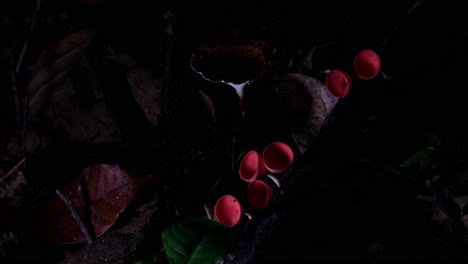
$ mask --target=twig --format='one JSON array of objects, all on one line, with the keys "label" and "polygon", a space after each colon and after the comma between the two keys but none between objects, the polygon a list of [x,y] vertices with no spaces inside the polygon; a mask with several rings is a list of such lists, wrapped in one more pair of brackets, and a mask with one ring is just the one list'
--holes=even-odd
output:
[{"label": "twig", "polygon": [[57,189],[56,192],[57,194],[62,200],[65,204],[69,210],[72,216],[80,228],[83,234],[84,235],[88,245],[92,244],[93,240],[88,230],[84,224],[78,213],[72,203],[68,195],[64,193],[59,189]]},{"label": "twig", "polygon": [[20,161],[11,169],[4,175],[0,177],[0,179],[5,179],[11,176],[17,172],[21,166],[25,163],[25,159],[24,158]]},{"label": "twig", "polygon": [[[161,90],[161,132],[166,140],[161,143],[166,152],[169,153],[168,158],[172,155],[174,155],[178,158],[174,153],[176,152],[176,145],[173,138],[173,130],[175,130],[176,125],[174,120],[177,120],[173,115],[178,111],[170,109],[172,105],[176,105],[173,95],[175,86],[174,84],[172,71],[174,66],[173,59],[174,61],[175,29],[175,15],[169,11],[164,14],[163,18],[165,27],[165,31],[166,43],[163,74],[163,86]],[[179,171],[175,174],[178,175]]]},{"label": "twig", "polygon": [[405,14],[399,22],[393,29],[393,30],[388,33],[383,42],[380,48],[380,52],[382,55],[385,51],[385,50],[391,41],[391,40],[396,32],[401,28],[411,15],[413,15],[423,3],[426,0],[416,0],[411,6],[411,7]]},{"label": "twig", "polygon": [[16,74],[19,75],[20,73],[21,67],[24,61],[25,56],[29,45],[29,41],[32,34],[36,25],[38,17],[38,14],[40,10],[42,2],[42,0],[36,0],[36,6],[32,17],[32,21],[24,43],[16,64]]},{"label": "twig", "polygon": [[221,176],[209,190],[208,193],[210,193],[216,189],[225,177],[225,175]]},{"label": "twig", "polygon": [[168,11],[164,15],[166,42],[165,61],[163,79],[164,77],[164,84],[162,92],[162,111],[163,115],[167,115],[171,112],[169,108],[170,101],[168,97],[170,93],[169,91],[173,85],[173,73],[172,75],[173,67],[174,52],[175,38],[175,16],[172,12]]},{"label": "twig", "polygon": [[232,137],[231,148],[231,171],[234,172],[235,164],[235,151],[236,137],[234,136]]},{"label": "twig", "polygon": [[[20,133],[22,149],[24,160],[24,165],[27,169],[26,155],[27,151],[25,141],[26,143],[26,137],[27,123],[29,111],[29,99],[28,92],[26,88],[23,89],[18,89],[19,95],[23,97],[22,100],[22,111],[20,111],[21,115],[18,128]],[[16,62],[15,74],[15,78],[20,76],[23,63],[26,55],[30,40],[36,26],[42,4],[42,0],[36,0],[36,5],[32,17],[32,19],[29,30],[27,34],[24,42],[19,56]],[[29,177],[29,184],[33,199],[32,200],[32,205],[34,208],[36,202],[35,195],[36,191],[34,186],[33,179]],[[25,169],[25,176],[29,175]],[[19,88],[20,84],[17,84],[17,88]]]},{"label": "twig", "polygon": [[11,86],[13,94],[15,106],[16,116],[16,120],[17,128],[20,129],[21,127],[21,118],[22,114],[21,107],[21,102],[19,89],[18,85],[17,76],[15,69],[15,64],[13,56],[14,55],[10,52],[9,56],[10,58],[10,74]]}]

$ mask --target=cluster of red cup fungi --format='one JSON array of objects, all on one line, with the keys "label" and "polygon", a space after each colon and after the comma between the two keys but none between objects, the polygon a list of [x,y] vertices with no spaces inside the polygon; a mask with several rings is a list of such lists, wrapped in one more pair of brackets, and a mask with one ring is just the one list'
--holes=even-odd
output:
[{"label": "cluster of red cup fungi", "polygon": [[[247,187],[247,199],[253,209],[261,209],[265,208],[270,204],[272,197],[272,189],[269,183],[259,178],[266,176],[268,172],[276,174],[281,173],[288,169],[294,161],[294,153],[288,145],[282,142],[273,142],[266,147],[261,154],[254,150],[250,151],[244,156],[239,168],[239,175],[242,180],[249,183]],[[237,225],[240,221],[244,212],[243,206],[235,196],[228,194],[218,199],[214,209],[214,216],[217,221],[227,226],[231,227]],[[371,50],[362,50],[354,57],[353,67],[355,75],[359,78],[365,80],[370,80],[374,78],[379,74],[381,66],[381,60],[377,53]],[[352,85],[352,77],[343,71],[334,69],[328,72],[325,83],[331,94],[336,97],[343,97],[347,95]],[[274,179],[270,173],[269,178]]]},{"label": "cluster of red cup fungi", "polygon": [[[362,50],[355,56],[353,64],[353,68],[355,73],[358,78],[365,80],[370,80],[376,77],[380,71],[381,66],[381,62],[380,58],[377,53],[371,50]],[[351,88],[352,84],[352,79],[346,72],[339,70],[332,70],[327,73],[326,79],[326,85],[329,90],[331,94],[337,97],[342,97],[346,96]]]},{"label": "cluster of red cup fungi", "polygon": [[[244,156],[239,168],[239,175],[242,180],[249,183],[247,187],[247,199],[253,209],[261,209],[265,208],[270,204],[272,196],[272,189],[270,184],[260,178],[264,176],[269,172],[274,173],[281,173],[287,170],[292,164],[294,160],[294,152],[288,145],[282,142],[273,142],[266,147],[263,151],[263,155],[254,150],[250,151]],[[228,194],[221,197],[215,205],[214,214],[217,221],[227,226],[233,227],[241,220],[243,213],[243,207],[236,197]]]}]

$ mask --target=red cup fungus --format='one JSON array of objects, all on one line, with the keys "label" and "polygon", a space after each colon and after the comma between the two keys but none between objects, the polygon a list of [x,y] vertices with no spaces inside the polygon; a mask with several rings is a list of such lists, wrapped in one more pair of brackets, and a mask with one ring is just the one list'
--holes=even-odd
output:
[{"label": "red cup fungus", "polygon": [[259,153],[255,151],[249,151],[244,157],[240,165],[239,170],[239,174],[241,179],[247,182],[251,182],[255,180],[259,177],[265,175],[266,171],[265,164],[263,159]]},{"label": "red cup fungus", "polygon": [[282,142],[273,142],[264,149],[263,156],[264,161],[266,169],[273,173],[280,173],[284,171],[290,167],[294,160],[294,153],[292,149],[286,144]]},{"label": "red cup fungus", "polygon": [[266,208],[269,204],[271,200],[272,194],[272,190],[270,186],[264,181],[259,180],[255,180],[248,185],[247,190],[247,197],[249,202],[253,208],[257,209],[261,209]]},{"label": "red cup fungus", "polygon": [[342,71],[338,70],[332,70],[327,74],[326,81],[326,85],[331,94],[335,96],[336,97],[343,97],[347,95],[352,85],[352,83],[351,79],[348,74]]},{"label": "red cup fungus", "polygon": [[380,71],[381,67],[381,62],[380,58],[377,53],[371,50],[362,50],[356,55],[353,63],[353,67],[356,74],[360,79],[369,80],[375,78]]},{"label": "red cup fungus", "polygon": [[214,209],[215,219],[219,222],[229,227],[232,227],[239,223],[241,219],[243,211],[242,207],[238,199],[231,195],[225,195],[218,199]]}]

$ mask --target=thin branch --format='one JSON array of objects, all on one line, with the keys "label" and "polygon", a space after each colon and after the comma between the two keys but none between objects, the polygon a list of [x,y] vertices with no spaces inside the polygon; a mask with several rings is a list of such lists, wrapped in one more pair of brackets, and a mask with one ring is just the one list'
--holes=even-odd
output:
[{"label": "thin branch", "polygon": [[222,181],[222,180],[227,176],[223,174],[215,183],[209,190],[208,193],[210,193],[214,191],[220,184]]},{"label": "thin branch", "polygon": [[11,86],[15,105],[16,119],[17,128],[20,129],[21,127],[21,117],[22,113],[21,108],[21,100],[18,81],[17,79],[17,75],[15,71],[15,64],[14,60],[13,55],[12,53],[9,54],[10,58],[10,74]]},{"label": "thin branch", "polygon": [[32,17],[32,21],[24,43],[16,64],[16,74],[19,75],[23,64],[24,60],[29,44],[30,38],[35,28],[37,22],[38,16],[38,14],[40,10],[42,2],[42,0],[36,0],[36,6]]},{"label": "thin branch", "polygon": [[380,48],[380,53],[383,54],[390,43],[392,38],[393,38],[396,33],[412,15],[422,6],[425,0],[416,0],[411,6],[410,8],[405,14],[399,22],[386,36]]},{"label": "thin branch", "polygon": [[71,214],[74,219],[80,228],[83,234],[84,235],[88,245],[92,244],[93,240],[88,230],[84,224],[81,218],[72,203],[68,195],[64,193],[59,189],[57,189],[56,192],[59,197],[60,197],[67,207]]},{"label": "thin branch", "polygon": [[234,136],[232,137],[231,148],[231,171],[234,172],[235,164],[235,151],[236,137]]},{"label": "thin branch", "polygon": [[162,91],[162,112],[164,116],[170,113],[169,105],[170,103],[169,97],[170,91],[174,85],[173,80],[173,73],[172,73],[174,65],[173,64],[175,44],[175,15],[169,11],[164,14],[164,17],[166,40],[165,61],[163,79],[164,77],[164,85]]},{"label": "thin branch", "polygon": [[[20,54],[15,64],[14,62],[11,64],[16,66],[13,73],[14,77],[15,84],[12,84],[14,89],[18,92],[18,98],[22,98],[22,111],[16,112],[19,114],[18,129],[20,133],[22,149],[24,161],[23,162],[26,169],[27,167],[27,163],[25,158],[27,151],[25,141],[26,143],[26,137],[27,124],[29,109],[29,98],[28,93],[26,88],[23,89],[22,83],[18,82],[18,76],[21,76],[21,72],[24,61],[29,45],[31,36],[35,29],[39,15],[40,10],[42,5],[42,0],[36,0],[36,5],[32,15],[32,20],[30,26],[23,44],[21,50]],[[28,178],[31,192],[33,197],[32,202],[33,208],[36,202],[35,195],[34,183],[32,178]],[[27,176],[27,171],[25,171],[25,175]],[[16,104],[16,97],[15,102]]]},{"label": "thin branch", "polygon": [[[173,139],[173,131],[176,125],[174,121],[178,119],[174,115],[178,110],[170,108],[176,108],[177,103],[174,97],[174,88],[176,88],[174,81],[174,76],[173,72],[175,63],[173,61],[175,58],[174,54],[175,52],[175,16],[172,12],[168,11],[163,15],[163,20],[165,28],[165,35],[166,39],[165,44],[165,53],[163,75],[163,86],[161,90],[161,131],[165,140],[161,143],[163,148],[165,148],[165,152],[170,153],[178,158],[175,154],[176,150],[175,143]],[[178,175],[179,171],[175,174]]]},{"label": "thin branch", "polygon": [[4,175],[1,177],[0,178],[1,179],[5,179],[15,174],[25,162],[25,159],[24,158],[19,162],[11,169]]}]

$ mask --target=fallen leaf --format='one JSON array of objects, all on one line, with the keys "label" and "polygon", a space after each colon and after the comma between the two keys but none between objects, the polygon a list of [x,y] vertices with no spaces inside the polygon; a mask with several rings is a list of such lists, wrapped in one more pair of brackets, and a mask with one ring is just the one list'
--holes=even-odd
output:
[{"label": "fallen leaf", "polygon": [[128,71],[127,75],[127,79],[131,87],[132,92],[135,100],[143,111],[147,119],[151,124],[156,125],[158,124],[158,119],[161,114],[161,93],[163,85],[163,79],[154,77],[154,74],[147,70],[143,68],[133,68]]},{"label": "fallen leaf", "polygon": [[[40,110],[44,101],[50,93],[53,87],[60,84],[65,78],[73,66],[81,59],[89,45],[95,36],[95,32],[82,30],[71,34],[49,49],[46,50],[41,53],[32,68],[31,77],[27,87],[28,95],[30,98],[30,109],[31,114],[36,114],[35,109]],[[29,118],[34,118],[34,115]]]},{"label": "fallen leaf", "polygon": [[[118,140],[120,134],[117,128],[116,119],[113,113],[108,108],[104,99],[104,93],[97,75],[85,56],[88,47],[95,36],[95,32],[83,30],[73,33],[41,53],[32,68],[27,89],[29,97],[28,136],[25,143],[29,154],[33,154],[46,147],[51,137],[57,138],[57,135],[69,142],[91,144],[99,142],[108,142]],[[32,124],[41,123],[41,128]]]},{"label": "fallen leaf", "polygon": [[[64,193],[68,195],[73,205],[76,209],[83,222],[89,224],[93,227],[95,236],[98,237],[110,229],[118,219],[120,215],[136,197],[140,189],[150,178],[149,176],[139,177],[131,174],[125,170],[121,170],[118,165],[110,164],[98,164],[87,168],[78,176],[72,179],[64,185],[61,189]],[[48,240],[56,244],[71,244],[86,242],[85,236],[76,221],[72,216],[69,209],[56,193],[47,200],[42,203],[39,210],[41,223],[41,228]]]}]

